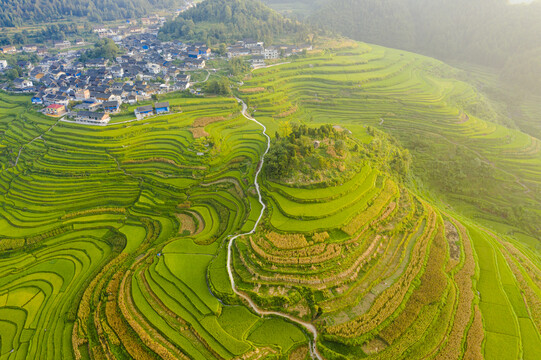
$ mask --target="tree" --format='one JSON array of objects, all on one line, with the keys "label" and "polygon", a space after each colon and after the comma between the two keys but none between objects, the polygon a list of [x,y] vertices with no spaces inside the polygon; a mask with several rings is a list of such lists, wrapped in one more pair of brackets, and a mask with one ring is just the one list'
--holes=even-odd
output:
[{"label": "tree", "polygon": [[237,76],[245,73],[249,71],[250,70],[250,66],[247,62],[242,59],[238,57],[230,60],[228,64],[228,68],[231,74],[235,76]]},{"label": "tree", "polygon": [[10,69],[5,72],[5,76],[10,80],[12,81],[20,76],[17,70],[12,68],[13,69]]},{"label": "tree", "polygon": [[229,96],[231,93],[230,84],[227,78],[223,77],[217,80],[215,79],[212,80],[207,83],[206,88],[206,92],[210,94]]},{"label": "tree", "polygon": [[286,138],[284,137],[289,137],[293,131],[293,129],[291,123],[288,121],[281,121],[280,120],[278,133],[279,133],[281,137]]},{"label": "tree", "polygon": [[101,39],[94,45],[94,49],[88,50],[86,52],[83,56],[79,59],[84,62],[88,59],[99,58],[110,59],[108,60],[114,61],[120,52],[120,50],[116,44],[110,39]]}]

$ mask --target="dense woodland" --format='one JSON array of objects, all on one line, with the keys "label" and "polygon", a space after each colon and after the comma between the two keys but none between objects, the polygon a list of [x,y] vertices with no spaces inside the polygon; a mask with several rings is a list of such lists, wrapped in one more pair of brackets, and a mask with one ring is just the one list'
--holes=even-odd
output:
[{"label": "dense woodland", "polygon": [[158,9],[170,9],[185,2],[182,0],[29,0],[0,0],[0,26],[9,27],[17,27],[32,24],[76,17],[84,17],[93,22],[97,22],[138,17],[148,13],[156,11]]},{"label": "dense woodland", "polygon": [[83,37],[87,38],[92,37],[92,28],[90,24],[86,23],[82,27],[73,22],[69,23],[51,24],[39,30],[31,32],[25,29],[19,32],[7,35],[8,34],[0,34],[0,45],[16,45],[33,44],[37,43],[42,44],[51,41],[59,41],[75,37]]},{"label": "dense woodland", "polygon": [[259,1],[251,0],[208,0],[185,12],[174,20],[166,23],[161,30],[160,36],[163,40],[180,39],[204,41],[211,45],[221,43],[227,43],[244,38],[252,38],[257,40],[269,42],[277,37],[289,35],[302,38],[307,30],[306,26],[294,20],[288,19],[267,7]]},{"label": "dense woodland", "polygon": [[[541,92],[541,80],[538,75],[540,64],[538,55],[541,50],[541,2],[534,2],[529,5],[509,5],[506,0],[326,0],[315,2],[310,11],[299,10],[299,17],[309,18],[311,22],[361,41],[412,51],[436,57],[445,61],[469,62],[503,69],[503,76],[529,88]],[[283,0],[263,0],[268,4],[280,10],[291,9],[308,9],[307,0],[293,0],[288,3]]]}]

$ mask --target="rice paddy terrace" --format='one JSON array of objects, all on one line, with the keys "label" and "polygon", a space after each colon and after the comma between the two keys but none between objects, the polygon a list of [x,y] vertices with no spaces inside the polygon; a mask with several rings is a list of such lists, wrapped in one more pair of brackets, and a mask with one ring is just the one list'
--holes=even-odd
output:
[{"label": "rice paddy terrace", "polygon": [[[293,350],[308,339],[301,330],[280,319],[263,320],[240,305],[223,306],[207,287],[207,275],[211,276],[216,289],[228,295],[231,290],[223,263],[223,237],[253,224],[258,205],[250,182],[264,145],[260,128],[240,115],[240,108],[234,99],[181,99],[184,113],[136,123],[94,128],[47,119],[26,110],[22,104],[26,99],[2,95],[2,199],[0,241],[3,250],[0,262],[0,334],[1,358],[95,359],[100,358],[154,358],[229,359],[245,354],[246,359]],[[203,130],[209,136],[193,138]]]},{"label": "rice paddy terrace", "polygon": [[[366,124],[396,136],[412,153],[414,174],[428,164],[439,172],[449,153],[479,159],[471,179],[456,178],[448,197],[438,193],[434,179],[421,177],[428,187],[402,180],[374,158],[367,157],[358,168],[333,185],[294,186],[263,175],[259,181],[267,209],[255,233],[237,238],[232,245],[232,271],[237,288],[263,309],[280,312],[317,327],[319,353],[326,359],[456,359],[541,359],[541,281],[536,234],[539,225],[527,216],[540,215],[540,145],[534,137],[483,120],[472,113],[479,95],[465,84],[452,79],[452,70],[434,60],[395,50],[360,45],[350,48],[317,53],[280,66],[255,71],[245,80],[238,93],[271,134],[286,120],[314,127],[323,124],[340,125],[361,148],[377,150],[378,135]],[[28,98],[0,94],[0,248],[0,359],[160,359],[309,359],[310,333],[293,322],[280,317],[259,317],[233,292],[226,267],[228,236],[252,231],[261,211],[254,178],[267,144],[259,126],[241,115],[241,106],[233,99],[171,97],[170,105],[182,107],[182,113],[105,127],[92,127],[44,118],[27,106]],[[522,208],[512,217],[490,209],[508,209],[512,200]],[[460,190],[465,181],[472,181],[471,189]]]},{"label": "rice paddy terrace", "polygon": [[[247,77],[239,90],[261,121],[274,131],[287,121],[316,126],[323,123],[338,124],[366,143],[367,124],[393,135],[413,154],[413,172],[426,181],[424,187],[410,186],[411,191],[377,167],[369,164],[347,182],[328,188],[302,188],[267,180],[265,189],[270,209],[266,224],[255,234],[238,243],[236,269],[245,289],[263,304],[285,308],[292,314],[315,323],[321,331],[320,349],[327,358],[359,358],[367,356],[384,359],[409,358],[536,358],[540,356],[539,282],[535,280],[539,273],[538,241],[540,201],[541,157],[539,140],[529,135],[484,120],[479,116],[491,110],[475,108],[484,99],[467,84],[452,79],[456,71],[435,60],[413,54],[363,44],[352,48],[317,53],[281,66],[258,70]],[[530,224],[501,210],[513,206],[529,216]],[[457,182],[453,186],[427,177],[422,173],[434,173]],[[419,194],[438,199],[428,204]],[[434,187],[430,193],[424,188],[430,184]]]}]

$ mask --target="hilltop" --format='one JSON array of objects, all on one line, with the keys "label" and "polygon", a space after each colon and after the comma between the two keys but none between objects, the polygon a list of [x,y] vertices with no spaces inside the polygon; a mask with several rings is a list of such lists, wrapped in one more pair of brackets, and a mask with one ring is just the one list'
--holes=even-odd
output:
[{"label": "hilltop", "polygon": [[288,19],[266,6],[258,0],[206,0],[197,6],[182,13],[175,19],[164,24],[160,32],[160,38],[165,39],[182,39],[202,41],[212,44],[235,42],[240,39],[249,38],[270,43],[279,37],[289,36],[294,37],[302,37],[306,30],[306,26],[294,20]]},{"label": "hilltop", "polygon": [[401,178],[407,175],[410,159],[408,151],[400,148],[386,135],[372,128],[368,129],[367,138],[365,143],[353,137],[350,131],[339,126],[325,125],[314,128],[296,124],[291,126],[284,122],[272,142],[271,148],[266,158],[265,172],[269,180],[295,187],[311,186],[322,187],[339,184],[349,181],[368,163]]}]

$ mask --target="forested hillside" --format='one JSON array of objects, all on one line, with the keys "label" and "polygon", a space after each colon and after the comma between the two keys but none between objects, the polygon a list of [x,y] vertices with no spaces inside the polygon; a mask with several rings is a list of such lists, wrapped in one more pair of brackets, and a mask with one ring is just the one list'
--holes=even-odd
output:
[{"label": "forested hillside", "polygon": [[289,34],[301,38],[306,31],[305,26],[296,21],[285,18],[259,1],[251,0],[208,0],[183,13],[174,20],[165,24],[161,31],[161,39],[173,39],[178,38],[203,41],[212,44],[233,41],[248,37],[263,41],[270,41],[275,37]]},{"label": "forested hillside", "polygon": [[[408,50],[436,57],[446,61],[468,62],[501,68],[508,64],[506,74],[512,73],[512,80],[522,85],[527,84],[531,90],[541,91],[541,82],[536,74],[536,52],[530,49],[541,48],[541,3],[535,2],[529,5],[509,5],[507,0],[479,0],[475,1],[459,0],[327,0],[322,4],[318,2],[311,8],[306,6],[306,0],[296,0],[289,2],[282,0],[264,0],[270,5],[281,11],[298,11],[298,16],[309,17],[313,23],[362,41]],[[514,64],[522,65],[518,70]]]},{"label": "forested hillside", "polygon": [[46,21],[56,20],[69,17],[86,17],[92,21],[112,20],[137,17],[161,8],[171,8],[180,4],[184,3],[184,0],[35,0],[31,1],[25,0],[0,0],[0,26],[8,27],[21,26],[31,23]]}]

